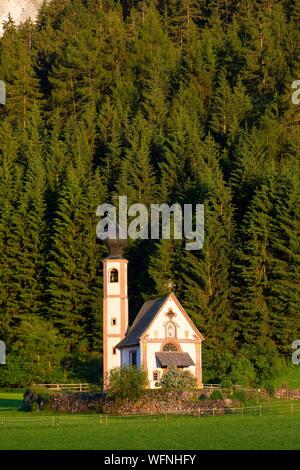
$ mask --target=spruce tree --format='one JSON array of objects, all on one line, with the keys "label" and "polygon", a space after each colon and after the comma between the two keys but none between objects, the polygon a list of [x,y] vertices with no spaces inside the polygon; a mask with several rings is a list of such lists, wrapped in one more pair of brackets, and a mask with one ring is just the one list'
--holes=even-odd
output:
[{"label": "spruce tree", "polygon": [[34,69],[35,61],[35,57],[33,53],[33,26],[31,22],[27,21],[17,30],[11,18],[4,24],[4,34],[0,42],[0,73],[1,79],[5,82],[7,91],[6,104],[9,114],[10,120],[24,130],[32,108],[37,105],[41,97],[39,90],[39,83]]},{"label": "spruce tree", "polygon": [[155,175],[153,167],[151,163],[151,148],[152,128],[143,117],[139,113],[131,124],[128,133],[128,146],[125,159],[122,162],[120,169],[120,174],[117,186],[117,191],[120,196],[124,195],[128,197],[128,204],[138,203],[142,203],[148,206],[155,201],[157,192]]}]

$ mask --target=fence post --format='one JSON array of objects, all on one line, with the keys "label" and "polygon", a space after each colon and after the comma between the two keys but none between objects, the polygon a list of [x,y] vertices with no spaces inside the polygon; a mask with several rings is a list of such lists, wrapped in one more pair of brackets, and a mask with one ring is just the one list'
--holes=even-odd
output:
[{"label": "fence post", "polygon": [[260,403],[260,416],[262,416],[262,405]]},{"label": "fence post", "polygon": [[100,425],[104,424],[103,423],[102,413],[101,415],[100,413]]},{"label": "fence post", "polygon": [[82,384],[80,382],[80,392],[82,392]]},{"label": "fence post", "polygon": [[244,407],[242,407],[242,417],[244,417]]},{"label": "fence post", "polygon": [[108,424],[108,419],[107,414],[105,418],[106,424],[107,426]]}]

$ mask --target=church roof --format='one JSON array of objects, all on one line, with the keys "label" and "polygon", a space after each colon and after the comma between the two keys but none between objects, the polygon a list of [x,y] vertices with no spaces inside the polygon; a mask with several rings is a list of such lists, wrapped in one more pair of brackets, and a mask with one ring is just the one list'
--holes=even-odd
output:
[{"label": "church roof", "polygon": [[157,358],[161,364],[162,367],[176,366],[179,367],[188,367],[194,365],[195,365],[194,362],[190,356],[187,352],[166,352],[162,351],[164,352],[156,352],[155,354]]},{"label": "church roof", "polygon": [[164,302],[168,295],[164,296],[156,299],[145,301],[137,315],[126,336],[115,347],[120,348],[127,346],[131,346],[139,344],[139,338],[149,325]]}]

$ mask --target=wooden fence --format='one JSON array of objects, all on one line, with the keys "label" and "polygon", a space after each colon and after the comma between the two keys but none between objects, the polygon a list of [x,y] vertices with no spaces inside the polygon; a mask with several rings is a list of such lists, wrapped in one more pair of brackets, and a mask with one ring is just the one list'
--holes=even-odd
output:
[{"label": "wooden fence", "polygon": [[203,384],[203,389],[208,390],[221,389],[222,387],[221,388],[220,384]]},{"label": "wooden fence", "polygon": [[[156,414],[151,414],[112,415],[92,413],[90,414],[77,414],[72,415],[68,414],[57,416],[57,415],[8,417],[0,415],[0,432],[4,429],[5,425],[15,425],[19,427],[20,425],[32,423],[32,422],[55,427],[65,424],[69,425],[78,421],[82,423],[85,419],[98,422],[100,426],[116,422],[122,419],[134,419],[138,418],[170,421],[173,416],[178,418],[179,414],[174,413]],[[300,403],[291,404],[286,403],[284,404],[277,404],[267,405],[261,404],[257,406],[249,406],[219,410],[214,408],[210,409],[199,409],[199,412],[191,414],[180,413],[181,417],[199,418],[212,417],[219,417],[229,415],[233,418],[238,417],[244,418],[248,416],[256,417],[262,417],[266,415],[271,416],[294,416],[295,420],[299,420],[300,412]]]},{"label": "wooden fence", "polygon": [[90,391],[90,385],[87,383],[76,383],[74,384],[34,384],[34,386],[47,388],[50,391],[65,391],[82,392],[86,392]]}]

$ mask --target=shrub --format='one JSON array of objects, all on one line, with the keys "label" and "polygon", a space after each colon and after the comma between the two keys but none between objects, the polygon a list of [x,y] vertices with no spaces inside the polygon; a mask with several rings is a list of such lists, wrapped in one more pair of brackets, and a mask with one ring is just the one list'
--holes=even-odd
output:
[{"label": "shrub", "polygon": [[6,360],[6,365],[0,367],[0,387],[26,387],[34,383],[58,382],[63,380],[64,373],[61,365],[61,361],[65,353],[65,342],[59,333],[48,320],[43,319],[36,315],[25,316],[18,327],[16,337],[13,343],[8,345],[8,354]]},{"label": "shrub", "polygon": [[190,371],[186,370],[177,369],[176,367],[170,367],[168,371],[163,374],[162,378],[158,384],[164,389],[173,390],[171,389],[180,390],[191,390],[195,388],[196,384],[196,378],[192,375]]},{"label": "shrub", "polygon": [[31,383],[32,379],[31,375],[27,371],[24,362],[23,358],[19,355],[12,353],[7,356],[6,365],[1,366],[0,371],[0,387],[20,387],[29,385]]},{"label": "shrub", "polygon": [[275,395],[275,387],[273,382],[272,381],[268,381],[265,385],[266,390],[269,396],[271,396],[271,397]]},{"label": "shrub", "polygon": [[250,361],[246,358],[242,357],[238,357],[235,361],[234,359],[229,376],[232,383],[236,385],[239,385],[243,387],[248,387],[254,383],[256,375],[254,368]]},{"label": "shrub", "polygon": [[129,399],[133,401],[138,399],[142,394],[147,384],[147,372],[143,369],[135,367],[123,367],[121,368],[115,368],[110,371],[109,376],[109,381],[108,396],[119,399]]},{"label": "shrub", "polygon": [[223,400],[223,395],[221,390],[217,389],[214,389],[212,393],[210,398],[212,399],[210,400]]},{"label": "shrub", "polygon": [[23,397],[22,410],[25,411],[31,411],[42,410],[46,409],[49,402],[49,398],[50,394],[49,390],[47,388],[39,387],[32,387],[26,390]]},{"label": "shrub", "polygon": [[78,380],[82,382],[86,382],[94,384],[99,384],[99,378],[101,377],[102,369],[102,356],[97,352],[75,352],[70,354],[63,359],[62,363],[64,367],[68,372],[69,379],[73,381]]},{"label": "shrub", "polygon": [[232,399],[235,400],[239,401],[243,403],[246,403],[247,399],[247,392],[244,390],[234,390],[232,395]]},{"label": "shrub", "polygon": [[55,368],[49,368],[47,363],[41,360],[40,364],[33,362],[21,349],[19,353],[15,352],[8,354],[6,364],[0,367],[0,387],[24,388],[29,386],[33,383],[51,383],[64,382],[64,378],[63,371],[58,366]]},{"label": "shrub", "polygon": [[221,387],[224,388],[228,389],[232,387],[232,385],[233,385],[231,380],[229,379],[231,378],[226,377],[222,379],[220,383]]}]

